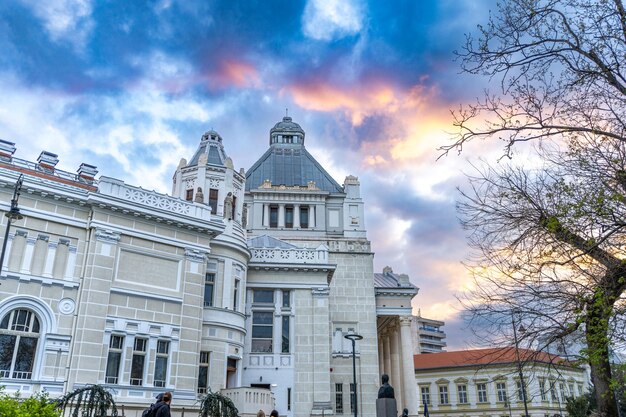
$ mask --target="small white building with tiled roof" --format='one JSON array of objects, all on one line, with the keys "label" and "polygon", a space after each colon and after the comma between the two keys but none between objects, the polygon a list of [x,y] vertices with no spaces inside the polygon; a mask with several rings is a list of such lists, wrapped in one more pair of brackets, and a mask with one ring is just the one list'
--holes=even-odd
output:
[{"label": "small white building with tiled roof", "polygon": [[472,417],[476,416],[517,417],[525,415],[524,394],[521,381],[524,380],[526,405],[530,417],[540,417],[565,416],[565,398],[584,395],[590,389],[585,369],[574,364],[556,355],[524,349],[517,350],[511,347],[455,351],[414,356],[415,377],[420,396],[420,413],[424,412],[425,403],[431,417]]}]

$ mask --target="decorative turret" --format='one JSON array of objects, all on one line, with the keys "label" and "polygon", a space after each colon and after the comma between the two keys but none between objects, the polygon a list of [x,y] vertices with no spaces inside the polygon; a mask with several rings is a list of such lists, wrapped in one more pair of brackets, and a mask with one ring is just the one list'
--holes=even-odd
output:
[{"label": "decorative turret", "polygon": [[227,157],[223,147],[222,138],[215,130],[209,130],[203,134],[197,150],[187,165],[188,167],[200,165],[209,165],[226,166]]}]

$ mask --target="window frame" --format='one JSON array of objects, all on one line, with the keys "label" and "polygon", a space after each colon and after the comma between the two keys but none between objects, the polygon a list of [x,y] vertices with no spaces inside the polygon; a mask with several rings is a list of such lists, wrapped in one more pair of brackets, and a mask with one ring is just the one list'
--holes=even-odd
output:
[{"label": "window frame", "polygon": [[488,403],[488,390],[487,383],[483,382],[476,384],[477,396],[477,403],[483,404]]},{"label": "window frame", "polygon": [[467,384],[463,383],[459,383],[458,385],[457,383],[457,395],[458,403],[461,404],[469,404],[468,397]]},{"label": "window frame", "polygon": [[135,386],[143,386],[145,379],[146,362],[147,356],[147,348],[149,340],[148,338],[140,337],[135,337],[133,341],[133,348],[131,360],[131,364],[129,384]]},{"label": "window frame", "polygon": [[[109,345],[105,370],[105,383],[109,384],[120,385],[120,375],[124,360],[125,335],[112,333],[109,340]],[[116,356],[118,361],[117,363],[115,375],[108,373],[113,370],[110,366],[112,358],[115,358]]]},{"label": "window frame", "polygon": [[[0,370],[0,378],[24,380],[32,380],[38,358],[42,329],[42,323],[37,313],[30,308],[22,307],[17,307],[10,310],[4,315],[0,324],[0,337],[5,337],[9,339],[12,346],[6,353],[10,353],[11,358],[8,370]],[[24,363],[24,355],[31,357],[26,362],[28,369],[17,369],[19,365]]]},{"label": "window frame", "polygon": [[[157,339],[157,346],[155,351],[155,355],[154,374],[153,386],[162,388],[167,386],[167,382],[169,357],[169,353],[171,344],[169,340]],[[157,379],[158,372],[157,371],[160,363],[164,362],[162,361],[166,362],[162,365],[164,369],[164,380]],[[161,346],[165,346],[165,349],[160,349]]]}]

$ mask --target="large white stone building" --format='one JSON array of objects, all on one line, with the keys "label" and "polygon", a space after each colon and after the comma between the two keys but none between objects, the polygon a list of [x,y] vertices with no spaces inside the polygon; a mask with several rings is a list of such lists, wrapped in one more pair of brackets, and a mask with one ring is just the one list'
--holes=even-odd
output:
[{"label": "large white stone building", "polygon": [[212,130],[203,135],[196,152],[189,160],[182,159],[173,177],[172,195],[164,195],[105,176],[95,179],[97,168],[83,163],[75,175],[57,169],[58,155],[43,151],[36,163],[15,158],[15,144],[0,140],[0,208],[7,213],[17,179],[24,176],[18,205],[24,217],[7,228],[4,215],[2,230],[8,230],[0,283],[0,385],[26,393],[44,389],[55,395],[89,384],[102,384],[112,389],[130,417],[149,404],[159,391],[174,391],[173,414],[197,407],[198,396],[210,390],[230,395],[244,416],[275,408],[284,416],[353,415],[352,344],[343,336],[352,332],[364,337],[356,343],[358,415],[373,417],[381,372],[389,373],[401,408],[406,407],[416,416],[419,405],[412,358],[419,351],[416,320],[411,314],[411,300],[418,292],[405,275],[396,275],[389,269],[375,275],[372,254],[365,227],[365,208],[358,179],[349,175],[340,186],[306,150],[304,130],[287,116],[270,130],[268,149],[248,171],[235,169],[220,135]]}]

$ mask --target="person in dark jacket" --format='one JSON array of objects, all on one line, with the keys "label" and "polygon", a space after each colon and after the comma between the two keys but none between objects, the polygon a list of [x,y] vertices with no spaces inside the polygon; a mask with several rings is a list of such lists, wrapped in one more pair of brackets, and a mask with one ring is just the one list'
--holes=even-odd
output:
[{"label": "person in dark jacket", "polygon": [[155,411],[155,417],[171,417],[170,409],[170,405],[172,400],[172,392],[165,392],[163,395],[162,401],[157,404]]},{"label": "person in dark jacket", "polygon": [[271,411],[270,416],[271,417],[279,417],[279,415],[278,411],[274,409],[274,410]]}]

